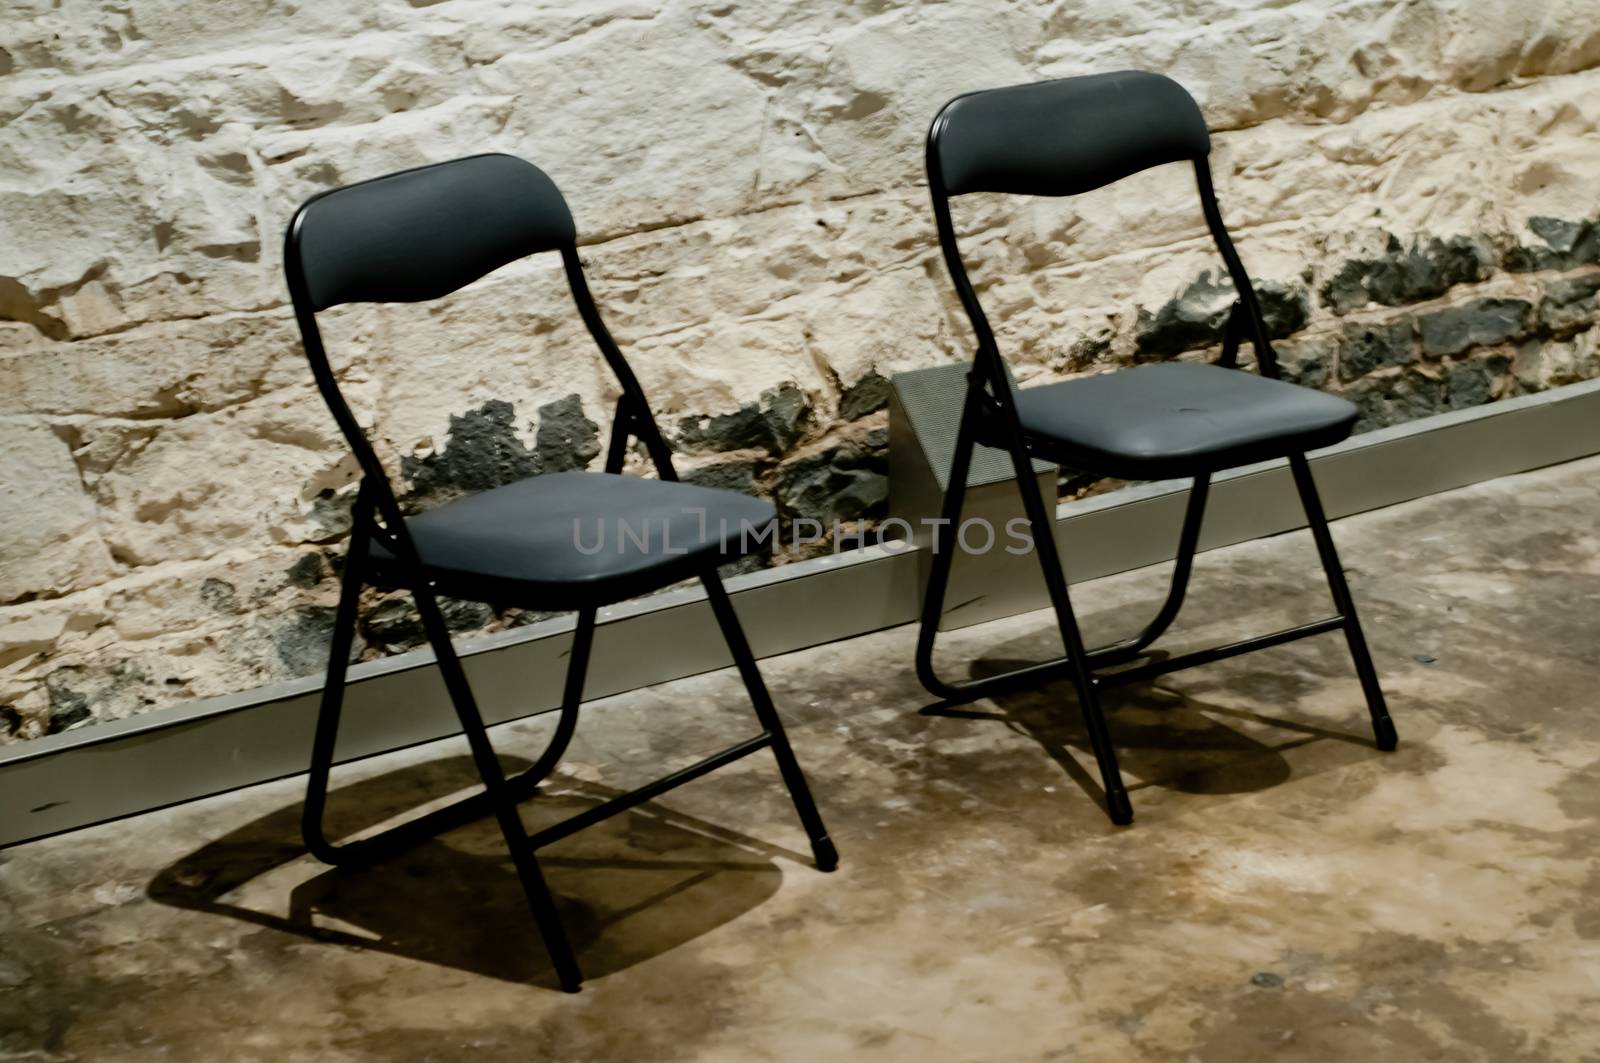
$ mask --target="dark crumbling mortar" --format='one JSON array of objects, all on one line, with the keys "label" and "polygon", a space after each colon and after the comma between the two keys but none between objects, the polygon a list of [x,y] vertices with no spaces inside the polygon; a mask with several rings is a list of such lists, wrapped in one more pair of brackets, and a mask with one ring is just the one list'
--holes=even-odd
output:
[{"label": "dark crumbling mortar", "polygon": [[[318,674],[327,668],[336,610],[329,606],[311,605],[294,608],[271,629],[270,636],[275,654],[287,675],[296,677]],[[350,661],[359,660],[363,641],[358,637],[352,647]]]},{"label": "dark crumbling mortar", "polygon": [[147,709],[156,702],[148,675],[134,661],[120,660],[107,667],[94,669],[73,665],[58,667],[45,677],[49,706],[45,727],[46,734],[59,733],[91,719],[117,718]]},{"label": "dark crumbling mortar", "polygon": [[1507,378],[1511,365],[1511,359],[1501,354],[1493,354],[1487,357],[1453,362],[1446,368],[1444,380],[1444,407],[1449,410],[1468,409],[1491,402],[1509,389]]},{"label": "dark crumbling mortar", "polygon": [[789,521],[801,518],[828,524],[880,517],[885,513],[888,496],[887,464],[883,455],[854,442],[845,442],[786,464],[779,472],[776,484],[776,494],[781,514]]},{"label": "dark crumbling mortar", "polygon": [[387,598],[362,615],[360,622],[361,630],[370,642],[395,651],[420,645],[426,641],[426,635],[418,612],[409,598]]},{"label": "dark crumbling mortar", "polygon": [[286,579],[291,586],[307,589],[315,586],[324,579],[327,573],[327,567],[321,555],[315,552],[304,554],[286,570]]},{"label": "dark crumbling mortar", "polygon": [[1445,408],[1442,384],[1439,380],[1418,370],[1407,369],[1397,373],[1371,376],[1358,382],[1342,394],[1355,403],[1361,411],[1356,427],[1357,432],[1389,426],[1442,412]]},{"label": "dark crumbling mortar", "polygon": [[1484,298],[1422,315],[1418,319],[1423,355],[1430,358],[1457,355],[1475,347],[1492,346],[1517,340],[1529,333],[1533,319],[1533,305],[1524,299]]},{"label": "dark crumbling mortar", "polygon": [[[415,604],[408,594],[387,598],[363,613],[359,623],[361,632],[369,642],[397,651],[423,645],[427,642],[426,632]],[[496,619],[495,608],[485,603],[441,597],[437,601],[446,626],[452,633],[463,634],[483,629]]]},{"label": "dark crumbling mortar", "polygon": [[585,468],[599,453],[599,427],[584,415],[579,397],[574,394],[540,407],[534,449],[526,446],[516,432],[514,406],[502,400],[490,400],[476,410],[451,417],[446,447],[424,458],[402,457],[401,474],[410,484],[410,494],[415,499],[445,498],[487,490],[546,472],[567,471]]},{"label": "dark crumbling mortar", "polygon": [[1052,362],[1060,372],[1078,372],[1085,371],[1106,360],[1112,350],[1116,334],[1109,326],[1102,326],[1073,340],[1067,347],[1062,357]]},{"label": "dark crumbling mortar", "polygon": [[402,457],[401,474],[409,481],[413,496],[452,495],[487,490],[536,475],[539,470],[539,460],[536,452],[527,448],[514,429],[514,405],[502,400],[490,400],[477,410],[451,416],[447,443],[443,449],[424,458]]},{"label": "dark crumbling mortar", "polygon": [[438,602],[441,614],[448,629],[454,633],[463,633],[480,629],[490,624],[497,616],[495,608],[487,603],[449,598],[439,598]]},{"label": "dark crumbling mortar", "polygon": [[1289,342],[1274,345],[1283,380],[1303,386],[1317,388],[1327,387],[1336,376],[1340,383],[1350,383],[1378,370],[1414,362],[1413,326],[1409,317],[1389,322],[1347,322],[1334,332],[1303,336]]},{"label": "dark crumbling mortar", "polygon": [[1592,327],[1600,310],[1597,306],[1596,295],[1600,290],[1600,271],[1555,281],[1548,286],[1538,309],[1538,323],[1540,328],[1552,334],[1561,335],[1587,330]]},{"label": "dark crumbling mortar", "polygon": [[757,402],[745,405],[734,413],[682,418],[678,423],[676,441],[679,448],[691,452],[721,452],[761,448],[775,456],[783,454],[802,438],[813,413],[809,397],[797,385],[786,383],[764,393]]},{"label": "dark crumbling mortar", "polygon": [[1347,323],[1340,331],[1337,342],[1339,379],[1347,383],[1384,367],[1404,365],[1414,360],[1412,321],[1407,317],[1396,321],[1376,324]]},{"label": "dark crumbling mortar", "polygon": [[338,542],[348,535],[353,525],[353,508],[356,495],[356,490],[336,491],[331,488],[323,488],[312,500],[306,519],[316,529],[305,541],[320,544]]},{"label": "dark crumbling mortar", "polygon": [[238,601],[236,588],[226,581],[215,578],[207,578],[201,583],[198,594],[202,603],[215,611],[225,613],[237,613],[242,610]]},{"label": "dark crumbling mortar", "polygon": [[[1206,271],[1175,298],[1162,306],[1153,314],[1141,307],[1138,313],[1135,341],[1140,356],[1167,356],[1220,343],[1237,291],[1226,274],[1214,279],[1211,271]],[[1256,283],[1256,292],[1268,334],[1274,339],[1286,337],[1305,327],[1309,320],[1310,307],[1306,292],[1297,286],[1268,281]]]},{"label": "dark crumbling mortar", "polygon": [[1486,355],[1448,361],[1425,369],[1406,369],[1396,373],[1382,373],[1363,378],[1344,392],[1345,397],[1356,403],[1362,412],[1356,427],[1357,432],[1403,423],[1439,413],[1479,406],[1514,392],[1515,384],[1510,375],[1513,360],[1504,353],[1492,352]]},{"label": "dark crumbling mortar", "polygon": [[842,390],[839,405],[839,416],[848,422],[858,420],[889,405],[890,381],[875,370],[870,371],[854,384]]},{"label": "dark crumbling mortar", "polygon": [[87,694],[74,686],[74,681],[82,678],[86,671],[78,666],[56,669],[46,677],[45,684],[50,706],[46,730],[50,733],[59,733],[82,721],[89,719],[92,715]]},{"label": "dark crumbling mortar", "polygon": [[749,459],[736,459],[709,464],[681,472],[681,479],[697,486],[733,491],[744,494],[759,497],[763,494],[757,480],[763,463]]},{"label": "dark crumbling mortar", "polygon": [[1548,217],[1531,217],[1527,226],[1539,242],[1517,245],[1508,250],[1504,258],[1505,269],[1514,272],[1530,272],[1555,269],[1568,270],[1582,266],[1600,264],[1600,222],[1593,220],[1574,221]]},{"label": "dark crumbling mortar", "polygon": [[[1282,379],[1306,387],[1321,388],[1328,382],[1336,356],[1337,343],[1334,338],[1323,336],[1310,336],[1273,344]],[[1240,356],[1242,361],[1250,355],[1248,345]]]},{"label": "dark crumbling mortar", "polygon": [[573,394],[539,408],[535,447],[541,473],[583,470],[600,454],[599,426],[585,416],[580,396]]},{"label": "dark crumbling mortar", "polygon": [[1346,261],[1320,289],[1321,303],[1340,315],[1375,302],[1385,306],[1400,306],[1439,297],[1457,285],[1485,280],[1492,271],[1493,251],[1488,239],[1456,236],[1445,239],[1433,238],[1424,243],[1419,240],[1407,246],[1391,234],[1385,253],[1376,258]]}]

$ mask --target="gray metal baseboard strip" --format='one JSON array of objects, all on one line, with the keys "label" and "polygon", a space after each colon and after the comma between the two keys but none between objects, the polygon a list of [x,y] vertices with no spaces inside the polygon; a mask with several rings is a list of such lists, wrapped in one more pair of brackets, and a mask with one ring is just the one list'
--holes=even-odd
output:
[{"label": "gray metal baseboard strip", "polygon": [[[304,771],[321,683],[307,678],[0,748],[0,847]],[[1597,380],[1362,435],[1312,458],[1330,517],[1342,516],[1600,452],[1600,384]],[[922,553],[889,544],[727,580],[758,657],[772,656],[913,621],[919,608]],[[606,611],[597,636],[587,697],[596,698],[724,667],[730,663],[701,592],[697,588],[655,596]],[[1186,481],[1137,486],[1059,507],[1057,530],[1073,580],[1088,579],[1171,559],[1187,490]],[[352,668],[338,755],[344,762],[454,734],[454,720],[429,652],[418,651]],[[465,643],[460,647],[486,719],[499,723],[556,707],[572,623],[565,618]],[[1216,480],[1201,546],[1205,550],[1304,526],[1285,464],[1278,462],[1232,471]],[[967,609],[1014,612],[1043,603],[1036,584],[1022,578]],[[603,713],[586,725],[605,726]]]}]

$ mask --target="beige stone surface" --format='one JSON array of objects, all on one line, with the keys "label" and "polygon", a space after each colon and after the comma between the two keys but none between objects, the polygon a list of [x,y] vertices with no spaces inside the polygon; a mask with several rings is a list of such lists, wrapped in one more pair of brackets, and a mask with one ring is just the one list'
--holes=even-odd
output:
[{"label": "beige stone surface", "polygon": [[0,577],[0,593],[8,602],[42,592],[49,595],[102,581],[110,574],[110,558],[98,532],[96,506],[83,492],[68,444],[46,421],[30,418],[0,423],[0,539],[6,543],[4,575]]},{"label": "beige stone surface", "polygon": [[[306,5],[12,0],[0,25],[0,484],[0,626],[26,631],[0,668],[0,700],[21,737],[60,727],[45,681],[56,669],[183,657],[194,681],[146,689],[152,705],[292,674],[311,657],[276,653],[270,632],[283,616],[330,603],[330,578],[261,591],[339,536],[326,517],[354,471],[307,382],[281,279],[281,232],[298,201],[337,184],[472,152],[506,150],[543,165],[572,201],[596,293],[667,425],[733,412],[787,385],[811,407],[794,452],[818,453],[850,435],[839,402],[861,380],[964,356],[971,343],[936,256],[922,178],[922,138],[934,110],[952,94],[994,84],[1131,67],[1167,71],[1194,91],[1216,132],[1214,162],[1225,213],[1257,278],[1307,298],[1309,350],[1353,320],[1388,323],[1411,308],[1330,306],[1319,294],[1348,265],[1402,245],[1460,238],[1482,249],[1485,277],[1424,296],[1424,312],[1492,295],[1539,302],[1553,280],[1600,264],[1589,252],[1530,271],[1507,269],[1516,248],[1541,245],[1530,217],[1585,224],[1600,215],[1600,32],[1589,1],[1168,0],[1149,4],[973,0],[933,3],[450,0]],[[1021,380],[1045,379],[1140,358],[1140,324],[1217,267],[1184,171],[1176,167],[1071,201],[958,203],[966,249]],[[548,261],[515,265],[434,307],[357,308],[331,315],[328,331],[353,403],[393,461],[442,453],[454,418],[501,399],[515,407],[514,432],[532,447],[540,405],[577,394],[589,419],[605,424],[614,392]],[[1600,369],[1591,335],[1530,335],[1476,352],[1464,385],[1456,361],[1383,369],[1351,391],[1372,409],[1406,416],[1590,377]],[[145,623],[119,626],[106,604],[127,593],[164,603]],[[237,612],[192,611],[206,579],[228,582]],[[766,489],[785,454],[743,454]]]}]

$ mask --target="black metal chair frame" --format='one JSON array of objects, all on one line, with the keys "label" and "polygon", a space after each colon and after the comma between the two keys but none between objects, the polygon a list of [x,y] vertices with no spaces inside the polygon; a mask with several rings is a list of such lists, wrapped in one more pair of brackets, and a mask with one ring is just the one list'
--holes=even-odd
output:
[{"label": "black metal chair frame", "polygon": [[[1171,672],[1337,630],[1344,632],[1372,721],[1378,749],[1389,751],[1397,747],[1397,739],[1305,454],[1290,454],[1287,459],[1326,577],[1336,613],[1323,619],[1216,647],[1131,665],[1168,629],[1180,610],[1192,569],[1210,484],[1210,472],[1195,476],[1184,517],[1169,592],[1157,614],[1137,636],[1091,649],[1085,646],[1072,607],[1055,537],[1054,501],[1042,498],[1031,464],[1031,438],[1024,432],[996,339],[962,261],[950,210],[939,150],[949,104],[934,121],[927,140],[926,163],[941,251],[959,298],[977,336],[941,517],[933,538],[934,555],[921,616],[915,664],[919,679],[929,691],[953,705],[1067,675],[1073,681],[1104,788],[1106,811],[1116,825],[1131,824],[1133,814],[1100,701],[1101,690],[1144,681]],[[1005,450],[1011,459],[1049,597],[1066,651],[1063,656],[980,679],[949,683],[934,668],[933,653],[951,568],[967,477],[976,444]],[[1206,156],[1192,159],[1204,216],[1238,294],[1227,318],[1219,365],[1235,369],[1242,340],[1251,340],[1261,375],[1278,380],[1281,376],[1253,286],[1223,222]]]},{"label": "black metal chair frame", "polygon": [[[697,575],[755,709],[761,733],[664,777],[531,834],[524,827],[517,808],[551,774],[575,733],[596,625],[599,602],[579,607],[557,724],[546,749],[525,772],[505,777],[435,597],[482,598],[470,588],[455,588],[424,567],[383,467],[342,395],[322,340],[300,252],[306,209],[334,189],[302,204],[287,231],[285,266],[295,314],[317,386],[358,461],[361,473],[309,772],[302,828],[307,849],[329,865],[364,866],[491,813],[497,821],[563,989],[577,991],[583,979],[534,851],[762,749],[770,748],[812,847],[817,869],[831,872],[839,861],[715,564]],[[360,594],[366,585],[398,587],[411,593],[484,787],[482,791],[369,837],[336,845],[325,834],[323,820]],[[559,250],[572,294],[584,322],[621,387],[604,467],[607,473],[621,473],[631,438],[642,442],[661,480],[678,480],[668,448],[635,375],[604,324],[586,282],[574,236],[554,246],[527,251]],[[377,578],[368,547],[375,536],[394,557]]]}]

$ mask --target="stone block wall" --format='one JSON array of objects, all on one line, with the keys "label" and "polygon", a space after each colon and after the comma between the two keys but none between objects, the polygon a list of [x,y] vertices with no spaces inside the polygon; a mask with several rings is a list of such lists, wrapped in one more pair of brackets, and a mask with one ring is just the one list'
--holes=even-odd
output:
[{"label": "stone block wall", "polygon": [[[0,738],[25,738],[319,670],[323,661],[354,471],[304,369],[281,278],[280,234],[295,205],[316,191],[394,169],[485,150],[508,150],[544,166],[571,199],[596,295],[696,481],[774,496],[786,515],[868,522],[882,509],[885,381],[894,372],[964,357],[971,342],[937,257],[921,173],[923,132],[942,101],[972,88],[1137,66],[1172,73],[1198,96],[1216,133],[1213,162],[1223,209],[1267,303],[1294,378],[1352,396],[1370,427],[1589,378],[1599,373],[1600,27],[1592,0],[1168,0],[1139,4],[1020,0],[713,0],[390,0],[321,4],[258,0],[11,0],[0,26]],[[326,316],[345,387],[414,506],[533,472],[594,465],[615,392],[571,309],[553,262],[521,262],[435,306],[351,307]],[[1229,294],[1182,168],[1165,168],[1071,201],[961,200],[956,212],[971,267],[1024,383],[1154,358],[1198,357],[1216,343]],[[371,657],[418,643],[416,616],[402,599],[372,597],[358,652]],[[529,616],[458,603],[450,620],[463,633],[521,622]]]}]

